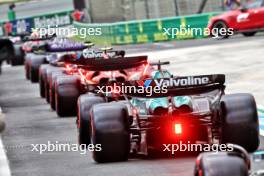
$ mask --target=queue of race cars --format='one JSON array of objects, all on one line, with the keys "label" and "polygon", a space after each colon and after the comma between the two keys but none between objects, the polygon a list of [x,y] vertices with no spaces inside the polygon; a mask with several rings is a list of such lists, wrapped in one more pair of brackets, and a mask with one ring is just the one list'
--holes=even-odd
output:
[{"label": "queue of race cars", "polygon": [[[203,175],[212,176],[219,175],[219,172],[225,170],[220,175],[249,175],[250,165],[247,152],[254,152],[259,147],[259,132],[257,110],[255,99],[251,94],[225,94],[225,75],[221,74],[211,75],[175,76],[168,70],[162,68],[170,62],[161,62],[153,63],[149,61],[147,56],[126,56],[125,51],[117,51],[110,48],[95,48],[91,42],[80,43],[66,38],[59,38],[55,36],[49,36],[42,38],[27,36],[19,37],[23,40],[6,39],[6,47],[1,51],[12,65],[24,64],[25,70],[25,77],[33,83],[39,83],[39,89],[40,97],[44,98],[53,110],[57,113],[58,117],[76,116],[77,134],[80,146],[101,145],[102,150],[93,152],[93,159],[100,163],[122,161],[126,161],[131,153],[147,155],[162,151],[163,144],[173,144],[180,140],[194,142],[200,141],[210,144],[235,144],[235,151],[230,152],[210,153],[200,154],[196,161],[195,172],[197,176]],[[10,54],[11,50],[15,51]]]}]

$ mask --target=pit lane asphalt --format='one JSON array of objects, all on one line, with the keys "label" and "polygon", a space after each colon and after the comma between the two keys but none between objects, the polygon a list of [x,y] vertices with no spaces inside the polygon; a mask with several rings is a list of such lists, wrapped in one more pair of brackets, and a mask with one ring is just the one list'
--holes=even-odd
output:
[{"label": "pit lane asphalt", "polygon": [[[181,157],[174,159],[165,158],[152,160],[143,158],[132,158],[127,162],[103,164],[97,164],[93,162],[89,153],[86,155],[81,155],[77,152],[52,152],[41,154],[32,151],[32,144],[45,144],[49,141],[53,142],[58,141],[61,143],[77,143],[75,118],[58,118],[55,112],[51,111],[49,107],[44,100],[39,97],[37,84],[33,84],[25,80],[23,67],[4,67],[3,73],[0,77],[0,105],[6,115],[7,128],[3,135],[3,141],[10,164],[12,175],[19,176],[39,176],[56,175],[71,176],[75,175],[84,176],[88,175],[99,176],[105,175],[110,176],[136,176],[140,175],[147,176],[166,176],[170,175],[183,176],[192,176],[195,157]],[[180,71],[187,74],[196,72],[199,73],[203,71],[208,72],[213,72],[221,70],[228,75],[227,86],[231,85],[230,91],[237,91],[246,92],[252,90],[257,99],[258,104],[264,104],[263,99],[258,98],[263,96],[263,72],[260,68],[264,68],[263,51],[264,37],[258,38],[243,39],[232,42],[226,42],[223,44],[197,47],[172,50],[168,50],[168,56],[165,51],[147,50],[141,49],[140,52],[145,52],[161,58],[172,61],[173,65],[169,68],[175,73]],[[254,169],[264,168],[264,163],[254,164]],[[148,48],[159,44],[144,44],[144,47]],[[262,136],[260,148],[264,149],[264,139]],[[135,53],[134,47],[127,46],[132,49],[129,53]],[[226,61],[226,65],[220,62],[220,60]],[[190,44],[197,41],[189,41]],[[169,45],[175,43],[163,43]],[[136,45],[135,48],[143,48]],[[177,61],[174,60],[177,55]]]}]

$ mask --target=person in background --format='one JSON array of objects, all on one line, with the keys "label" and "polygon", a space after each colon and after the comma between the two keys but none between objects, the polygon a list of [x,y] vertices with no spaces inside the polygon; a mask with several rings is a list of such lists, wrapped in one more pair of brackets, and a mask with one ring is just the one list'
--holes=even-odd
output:
[{"label": "person in background", "polygon": [[227,10],[234,10],[241,6],[241,1],[239,0],[224,0],[224,4]]},{"label": "person in background", "polygon": [[8,17],[9,21],[14,21],[16,18],[16,14],[14,10],[15,6],[15,4],[11,4],[9,7],[8,13]]},{"label": "person in background", "polygon": [[4,25],[5,36],[8,36],[12,34],[12,23],[8,22],[7,21]]},{"label": "person in background", "polygon": [[83,22],[84,20],[84,16],[85,18],[84,13],[84,12],[79,10],[75,10],[71,15],[74,20],[76,21]]}]

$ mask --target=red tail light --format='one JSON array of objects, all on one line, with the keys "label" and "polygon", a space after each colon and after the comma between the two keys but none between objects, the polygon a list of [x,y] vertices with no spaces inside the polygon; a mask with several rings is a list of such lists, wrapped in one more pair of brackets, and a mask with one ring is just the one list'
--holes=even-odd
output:
[{"label": "red tail light", "polygon": [[182,124],[178,123],[175,123],[174,126],[174,130],[175,134],[179,135],[182,134]]},{"label": "red tail light", "polygon": [[72,69],[70,64],[65,64],[66,71],[67,73],[71,73]]}]

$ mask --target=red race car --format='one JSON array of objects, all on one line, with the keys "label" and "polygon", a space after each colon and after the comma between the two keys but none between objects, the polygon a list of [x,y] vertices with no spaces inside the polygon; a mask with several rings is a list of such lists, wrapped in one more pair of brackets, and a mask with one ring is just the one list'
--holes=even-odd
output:
[{"label": "red race car", "polygon": [[210,31],[211,36],[215,37],[216,38],[227,38],[231,35],[235,33],[241,33],[245,36],[253,36],[257,33],[256,32],[260,31],[264,29],[264,0],[254,0],[256,1],[249,2],[237,10],[230,11],[214,17],[210,20],[208,27]]}]

